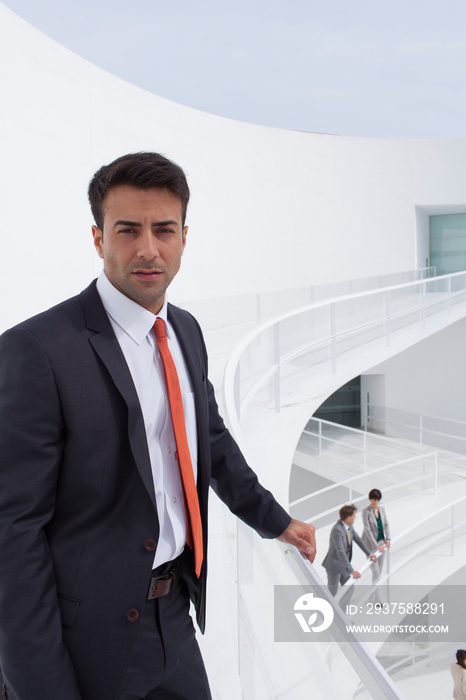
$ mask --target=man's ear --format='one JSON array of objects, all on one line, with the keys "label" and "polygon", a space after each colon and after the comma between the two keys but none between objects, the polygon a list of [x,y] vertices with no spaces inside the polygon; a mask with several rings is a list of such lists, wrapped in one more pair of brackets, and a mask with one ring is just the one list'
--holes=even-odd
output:
[{"label": "man's ear", "polygon": [[102,230],[95,225],[92,225],[92,233],[95,247],[98,254],[100,258],[104,259],[103,248],[103,234]]},{"label": "man's ear", "polygon": [[182,240],[183,252],[186,244],[186,239],[188,231],[189,226],[184,226],[182,230]]}]

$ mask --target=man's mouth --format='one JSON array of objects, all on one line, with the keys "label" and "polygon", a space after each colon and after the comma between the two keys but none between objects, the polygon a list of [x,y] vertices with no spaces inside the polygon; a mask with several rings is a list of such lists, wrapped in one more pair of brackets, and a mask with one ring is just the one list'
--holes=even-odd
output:
[{"label": "man's mouth", "polygon": [[136,277],[141,280],[150,281],[156,280],[162,273],[162,271],[157,269],[139,269],[132,272]]}]

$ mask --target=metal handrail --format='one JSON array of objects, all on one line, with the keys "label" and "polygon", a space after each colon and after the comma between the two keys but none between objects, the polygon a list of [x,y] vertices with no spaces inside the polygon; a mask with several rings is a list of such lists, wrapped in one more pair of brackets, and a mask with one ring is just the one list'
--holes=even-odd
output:
[{"label": "metal handrail", "polygon": [[291,553],[293,561],[307,582],[318,596],[324,599],[332,606],[334,617],[331,629],[334,639],[358,676],[361,682],[374,700],[403,700],[402,696],[394,683],[380,663],[364,642],[360,640],[354,632],[349,629],[349,621],[346,615],[321,579],[315,569],[296,547],[291,546],[286,551]]},{"label": "metal handrail", "polygon": [[[271,311],[275,306],[278,293],[282,304],[281,314],[285,311],[283,307],[283,292],[269,291],[223,297],[220,305],[218,298],[180,302],[181,307],[192,311],[195,316],[201,318],[204,332],[247,323],[259,325],[269,318],[276,315],[276,311]],[[285,292],[292,296],[293,304],[290,299],[286,301],[285,307],[292,308],[296,307],[296,297],[307,297],[303,303],[310,303],[317,298],[321,301],[335,296],[335,289],[339,289],[338,294],[352,294],[363,289],[369,290],[396,284],[393,279],[411,277],[418,280],[429,279],[436,275],[436,267],[427,267],[396,273],[364,277],[356,280],[345,280],[333,283],[325,283],[292,289]],[[225,315],[225,306],[232,302],[232,309]],[[206,310],[212,319],[202,318]],[[246,306],[248,316],[244,317],[244,305]],[[221,307],[221,313],[216,312]]]},{"label": "metal handrail", "polygon": [[[365,444],[361,447],[354,445],[344,443],[345,448],[349,450],[353,450],[354,453],[362,453],[365,461],[367,455],[376,458],[382,458],[386,456],[384,452],[378,452],[373,447],[369,448]],[[317,438],[323,442],[321,443],[339,444],[339,440],[323,435],[321,436],[306,429],[302,431],[301,435],[308,435]],[[342,455],[338,458],[342,463],[346,463],[354,465],[354,460]],[[375,438],[382,438],[384,437],[369,431],[364,431],[363,435],[370,435],[372,439]],[[298,443],[297,451],[307,454],[305,448],[303,450]],[[393,438],[388,437],[384,439],[393,446]],[[412,456],[419,456],[423,454],[423,452],[419,452]],[[320,450],[318,455],[322,454]],[[347,426],[342,426],[340,427],[344,428]]]},{"label": "metal handrail", "polygon": [[[413,307],[408,311],[391,312],[387,303],[386,314],[379,316],[373,321],[364,325],[364,330],[385,324],[387,344],[390,344],[391,322],[413,311],[422,312],[422,324],[426,324],[428,309],[439,304],[439,300],[435,299],[432,303],[427,302],[426,285],[443,281],[447,282],[447,290],[442,293],[442,302],[447,301],[447,311],[451,309],[452,299],[464,295],[465,289],[458,291],[452,291],[452,280],[461,279],[466,283],[466,271],[388,287],[383,287],[310,304],[267,321],[250,333],[238,344],[229,357],[224,373],[224,392],[226,405],[227,419],[231,430],[237,439],[241,437],[240,413],[246,402],[240,398],[238,369],[241,358],[247,348],[263,333],[273,328],[278,329],[280,323],[318,309],[328,308],[333,319],[335,306],[341,303],[383,295],[388,299],[388,295],[399,290],[420,290],[422,303]],[[332,323],[332,333],[309,343],[303,344],[282,356],[276,346],[273,364],[264,371],[247,393],[247,403],[270,376],[277,373],[281,365],[305,353],[314,346],[332,344],[332,371],[336,370],[336,341],[349,334],[354,335],[351,329],[345,329],[338,333]],[[279,400],[275,397],[276,410],[279,410]]]},{"label": "metal handrail", "polygon": [[[423,460],[427,457],[434,457],[434,485],[436,482],[436,464],[437,452],[430,452],[390,463],[358,474],[320,489],[290,502],[289,506],[295,506],[322,494],[346,485],[349,483],[365,477],[403,465],[419,459]],[[334,507],[328,511],[324,511],[317,514],[313,514],[312,518],[317,519],[332,512],[336,512]],[[420,477],[413,480],[412,483],[425,479],[426,475],[424,474]],[[409,482],[401,481],[396,485],[403,486]],[[363,495],[359,500],[366,499]]]},{"label": "metal handrail", "polygon": [[[366,410],[367,412],[363,427],[366,432],[370,432],[369,427],[369,423],[396,426],[407,430],[419,433],[418,445],[429,444],[428,440],[428,436],[433,436],[450,439],[453,443],[444,449],[451,449],[452,453],[458,451],[455,447],[455,443],[459,446],[463,443],[466,450],[466,422],[453,419],[448,419],[426,414],[418,414],[408,411],[381,406],[369,403]],[[437,421],[445,425],[447,430],[450,425],[456,427],[463,428],[463,435],[457,435],[452,432],[447,432],[444,430],[437,430],[425,425],[426,420]],[[417,424],[407,425],[401,418],[408,416],[416,421]],[[385,413],[384,417],[372,416],[370,411],[379,409]],[[400,418],[396,419],[396,414],[400,414]],[[393,419],[390,417],[394,415]]]},{"label": "metal handrail", "polygon": [[417,419],[424,419],[426,418],[435,420],[439,420],[448,424],[455,424],[464,427],[466,435],[466,422],[455,419],[441,417],[430,414],[417,414],[411,411],[407,411],[390,407],[384,406],[379,406],[378,404],[368,403],[368,408],[372,408],[381,409],[385,411],[390,411],[402,413],[413,417]]}]

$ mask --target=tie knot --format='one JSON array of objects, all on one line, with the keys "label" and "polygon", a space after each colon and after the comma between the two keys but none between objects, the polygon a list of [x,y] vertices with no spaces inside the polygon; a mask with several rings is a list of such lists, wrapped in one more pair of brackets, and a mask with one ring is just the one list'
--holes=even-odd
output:
[{"label": "tie knot", "polygon": [[166,337],[166,328],[164,320],[161,318],[157,318],[153,326],[157,339],[160,339]]}]

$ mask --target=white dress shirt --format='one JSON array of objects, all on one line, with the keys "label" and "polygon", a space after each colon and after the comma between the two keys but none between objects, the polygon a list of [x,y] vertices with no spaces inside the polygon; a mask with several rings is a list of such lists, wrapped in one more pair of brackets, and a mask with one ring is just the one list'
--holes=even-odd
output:
[{"label": "white dress shirt", "polygon": [[131,373],[142,410],[154,483],[160,532],[153,568],[180,555],[186,543],[186,516],[178,463],[175,457],[176,448],[166,389],[162,364],[153,327],[157,317],[162,318],[166,324],[168,344],[176,366],[181,389],[188,442],[195,479],[197,478],[197,441],[194,396],[182,352],[174,332],[167,319],[167,304],[166,300],[157,316],[121,293],[108,279],[103,271],[97,281],[97,289]]},{"label": "white dress shirt", "polygon": [[348,542],[351,548],[352,542],[352,534],[350,530],[350,526],[348,525],[343,521],[342,521],[346,531],[346,534]]}]

